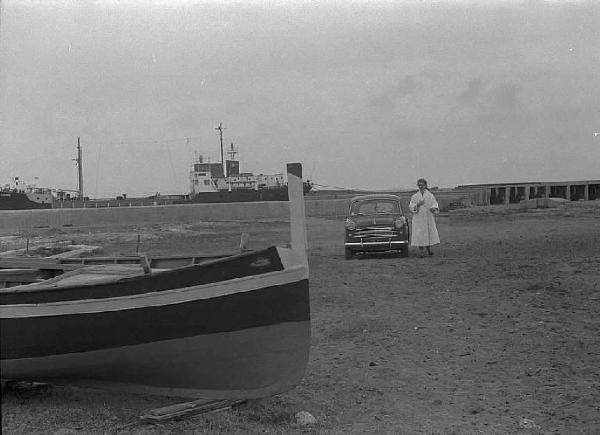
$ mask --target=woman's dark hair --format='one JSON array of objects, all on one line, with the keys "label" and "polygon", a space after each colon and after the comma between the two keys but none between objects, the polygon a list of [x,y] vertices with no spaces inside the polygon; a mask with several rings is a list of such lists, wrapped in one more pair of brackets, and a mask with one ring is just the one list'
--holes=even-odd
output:
[{"label": "woman's dark hair", "polygon": [[421,178],[417,180],[417,184],[424,184],[427,189],[427,181],[423,178]]}]

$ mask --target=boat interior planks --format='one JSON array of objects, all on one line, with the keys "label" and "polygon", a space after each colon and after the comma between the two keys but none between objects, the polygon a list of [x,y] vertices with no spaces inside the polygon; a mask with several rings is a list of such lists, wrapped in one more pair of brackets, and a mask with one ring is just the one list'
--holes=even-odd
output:
[{"label": "boat interior planks", "polygon": [[[125,278],[130,278],[144,275],[145,272],[141,265],[135,264],[108,264],[104,265],[98,265],[83,267],[62,274],[56,277],[50,279],[37,282],[27,286],[23,291],[47,290],[60,287],[72,287],[84,285],[105,283],[106,284],[116,282]],[[164,270],[164,269],[154,271],[157,272]]]},{"label": "boat interior planks", "polygon": [[302,191],[301,168],[299,164],[288,165],[288,184],[290,200],[291,247],[272,247],[242,253],[168,257],[145,260],[146,256],[84,262],[79,259],[0,259],[0,269],[16,279],[20,273],[23,284],[0,289],[1,373],[5,379],[64,383],[146,393],[211,400],[242,400],[280,393],[298,384],[304,375],[310,348],[310,306],[305,224]]}]

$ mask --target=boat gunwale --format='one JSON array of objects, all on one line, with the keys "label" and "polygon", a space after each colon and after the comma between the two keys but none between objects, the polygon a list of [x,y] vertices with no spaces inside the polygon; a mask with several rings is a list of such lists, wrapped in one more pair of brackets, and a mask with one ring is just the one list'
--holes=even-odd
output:
[{"label": "boat gunwale", "polygon": [[[102,283],[102,285],[110,285],[128,283],[132,281],[141,281],[160,276],[179,273],[183,271],[191,271],[194,269],[201,269],[207,266],[222,263],[226,263],[232,260],[248,257],[253,255],[279,249],[275,246],[271,246],[260,250],[250,251],[213,259],[200,263],[191,264],[167,269],[156,269],[146,274],[141,274],[134,276],[126,276],[111,282]],[[88,288],[100,285],[99,283],[81,284],[74,283],[65,285],[60,287],[46,287],[45,284],[50,285],[56,280],[58,281],[65,275],[61,275],[39,282],[31,283],[5,288],[0,288],[0,295],[15,294],[29,294],[37,292],[45,292],[71,290],[75,288]],[[88,267],[96,267],[104,265],[91,264],[72,270],[68,270],[68,272],[76,272],[84,270]],[[171,290],[171,289],[149,291],[148,293]],[[279,257],[283,271],[285,266]],[[110,267],[110,264],[105,265]]]}]

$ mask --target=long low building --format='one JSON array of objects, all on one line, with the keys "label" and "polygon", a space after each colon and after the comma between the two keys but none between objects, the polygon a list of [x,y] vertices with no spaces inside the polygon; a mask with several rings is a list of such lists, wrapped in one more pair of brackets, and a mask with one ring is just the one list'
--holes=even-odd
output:
[{"label": "long low building", "polygon": [[489,204],[508,204],[536,198],[562,198],[573,201],[584,200],[595,200],[600,199],[600,180],[583,180],[579,181],[539,182],[501,183],[477,184],[458,185],[456,190],[465,189],[482,188],[486,189],[489,200]]}]

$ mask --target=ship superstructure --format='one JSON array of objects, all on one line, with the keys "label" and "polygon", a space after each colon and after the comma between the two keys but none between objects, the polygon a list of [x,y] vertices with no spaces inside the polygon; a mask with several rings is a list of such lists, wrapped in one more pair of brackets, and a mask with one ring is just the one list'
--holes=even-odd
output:
[{"label": "ship superstructure", "polygon": [[[227,153],[229,158],[224,161],[223,142],[223,127],[221,123],[217,128],[220,134],[221,152],[221,162],[215,162],[205,161],[202,155],[198,156],[192,166],[189,177],[190,185],[189,202],[229,202],[264,201],[287,201],[287,181],[283,173],[271,174],[255,174],[248,172],[240,172],[240,161],[234,157],[239,153],[232,142]],[[310,182],[304,182],[304,193],[310,191],[312,186]]]},{"label": "ship superstructure", "polygon": [[[212,192],[255,191],[266,189],[276,189],[287,188],[287,182],[283,173],[275,174],[256,174],[239,171],[240,165],[238,160],[225,160],[225,174],[221,162],[205,162],[202,156],[199,156],[197,161],[193,165],[190,175],[190,197],[192,198],[200,194]],[[232,149],[230,153],[234,153],[232,143]]]}]

